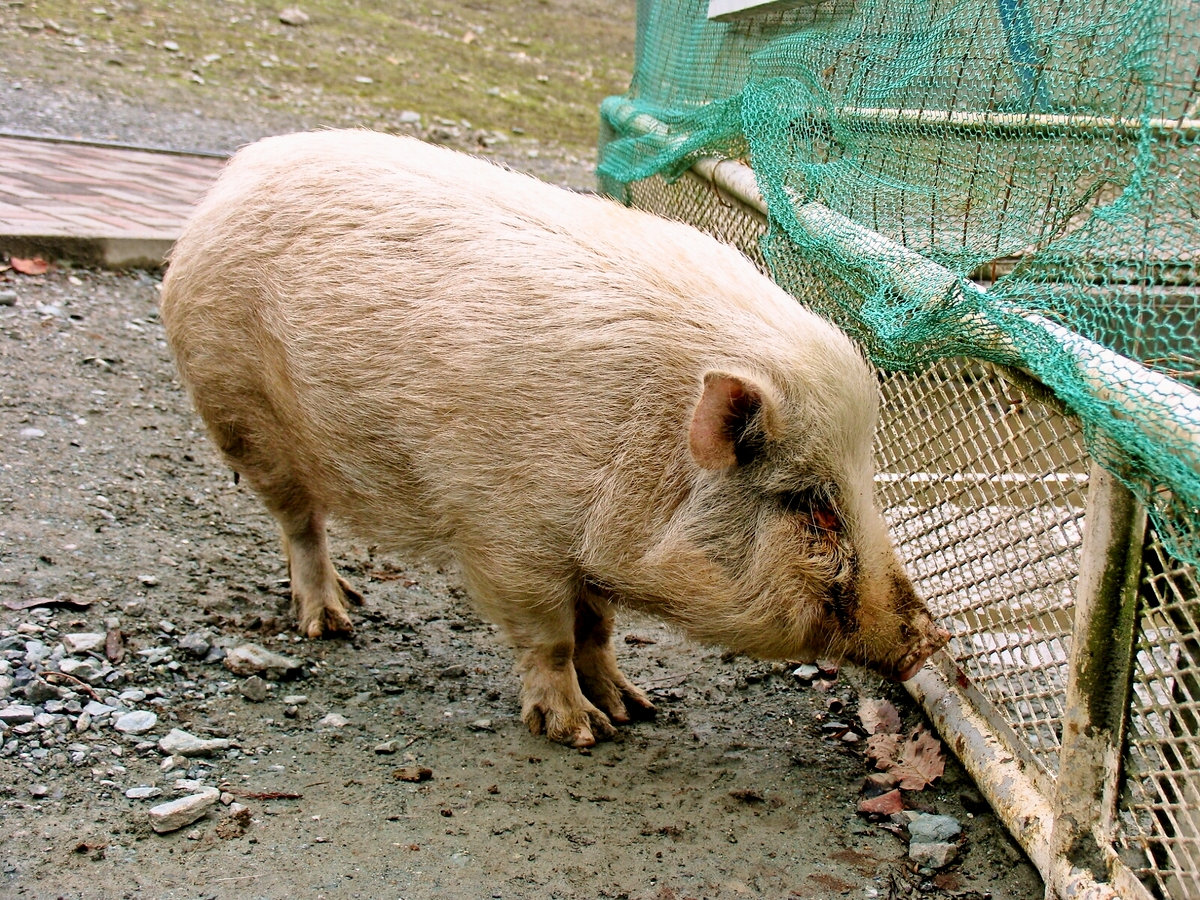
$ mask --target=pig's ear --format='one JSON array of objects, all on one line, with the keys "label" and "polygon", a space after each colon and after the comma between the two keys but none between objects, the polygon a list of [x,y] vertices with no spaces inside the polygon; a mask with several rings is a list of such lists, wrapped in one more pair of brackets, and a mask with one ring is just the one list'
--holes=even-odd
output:
[{"label": "pig's ear", "polygon": [[751,378],[711,370],[705,374],[703,393],[694,411],[689,434],[689,448],[694,459],[702,468],[713,470],[727,469],[749,462],[763,451],[770,436],[770,421],[773,417],[773,402],[767,390]]}]

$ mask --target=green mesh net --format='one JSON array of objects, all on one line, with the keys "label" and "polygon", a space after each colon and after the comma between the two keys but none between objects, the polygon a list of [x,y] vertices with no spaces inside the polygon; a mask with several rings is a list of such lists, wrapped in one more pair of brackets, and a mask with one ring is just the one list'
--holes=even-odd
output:
[{"label": "green mesh net", "polygon": [[1174,552],[1187,562],[1200,563],[1200,364],[1197,281],[1200,268],[1200,5],[1191,0],[830,0],[764,7],[728,21],[710,21],[706,0],[641,0],[635,73],[628,95],[606,99],[599,174],[611,191],[652,175],[676,178],[699,156],[740,158],[751,165],[770,215],[763,250],[775,280],[851,332],[883,369],[919,370],[940,357],[965,356],[1020,367],[1043,381],[1081,418],[1093,456],[1136,492]]}]

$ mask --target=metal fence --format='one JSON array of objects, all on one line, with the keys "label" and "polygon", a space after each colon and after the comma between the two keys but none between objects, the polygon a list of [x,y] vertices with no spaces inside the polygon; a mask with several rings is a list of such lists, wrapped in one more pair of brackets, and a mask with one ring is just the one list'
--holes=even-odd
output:
[{"label": "metal fence", "polygon": [[[1172,558],[1129,493],[1088,456],[1079,425],[1046,389],[1023,373],[965,359],[942,361],[919,374],[883,373],[883,413],[877,441],[879,494],[899,549],[921,593],[954,634],[952,642],[908,686],[1044,877],[1049,897],[1200,899],[1200,574]],[[765,229],[765,209],[750,170],[735,161],[702,160],[674,184],[656,177],[630,186],[631,203],[692,224],[742,249],[765,270],[757,242]]]}]

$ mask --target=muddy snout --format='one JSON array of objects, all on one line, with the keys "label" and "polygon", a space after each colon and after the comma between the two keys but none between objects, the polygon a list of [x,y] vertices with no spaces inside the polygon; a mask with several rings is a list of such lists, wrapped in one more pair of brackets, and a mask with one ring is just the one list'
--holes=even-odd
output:
[{"label": "muddy snout", "polygon": [[914,677],[933,653],[945,646],[951,636],[949,631],[942,627],[933,625],[930,633],[925,636],[903,656],[897,664],[895,678],[900,681],[906,681]]}]

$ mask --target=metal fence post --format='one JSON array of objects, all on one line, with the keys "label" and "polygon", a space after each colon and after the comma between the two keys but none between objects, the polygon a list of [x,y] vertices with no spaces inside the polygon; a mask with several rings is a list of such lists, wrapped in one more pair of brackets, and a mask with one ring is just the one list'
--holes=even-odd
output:
[{"label": "metal fence post", "polygon": [[1051,839],[1052,854],[1066,864],[1062,876],[1047,886],[1047,896],[1066,895],[1074,871],[1104,878],[1109,869],[1131,678],[1139,577],[1145,533],[1146,514],[1126,487],[1107,471],[1094,464],[1090,474],[1085,532],[1081,551],[1058,777],[1053,795],[1054,821]]}]

